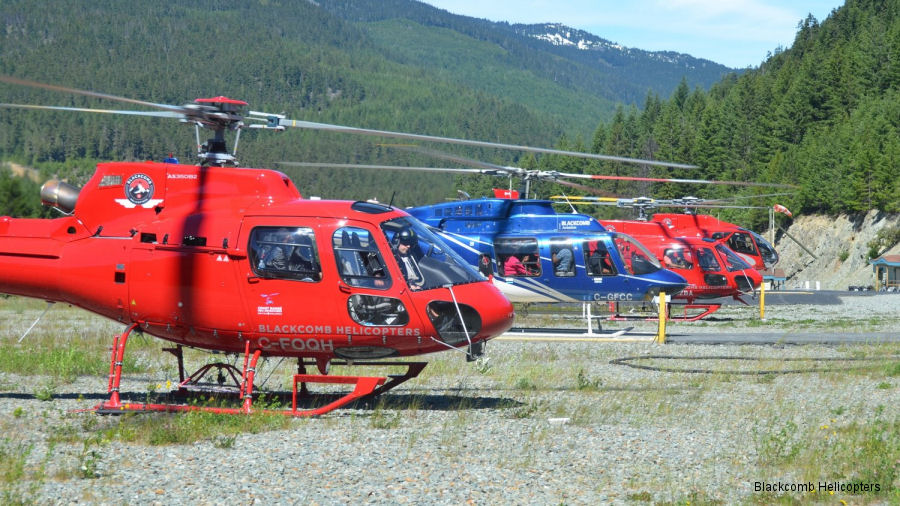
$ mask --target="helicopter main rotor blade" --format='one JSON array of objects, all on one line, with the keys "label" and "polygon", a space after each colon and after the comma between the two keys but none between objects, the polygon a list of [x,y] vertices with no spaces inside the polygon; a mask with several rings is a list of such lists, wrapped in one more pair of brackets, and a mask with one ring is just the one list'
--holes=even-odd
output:
[{"label": "helicopter main rotor blade", "polygon": [[590,187],[581,184],[563,180],[553,180],[554,183],[566,186],[584,191],[609,198],[610,193],[605,191]]},{"label": "helicopter main rotor blade", "polygon": [[248,117],[247,120],[264,121],[274,123],[281,127],[298,128],[365,135],[451,144],[522,151],[546,154],[552,154],[627,163],[689,169],[698,167],[691,165],[653,160],[646,160],[615,156],[553,149],[511,144],[489,142],[401,132],[361,128],[274,117],[264,118]]},{"label": "helicopter main rotor blade", "polygon": [[185,116],[182,114],[170,111],[148,111],[126,110],[119,110],[97,109],[72,107],[58,106],[49,106],[22,104],[18,104],[0,103],[0,107],[5,108],[12,108],[38,110],[50,110],[97,113],[145,116],[155,117],[174,118],[179,119]]},{"label": "helicopter main rotor blade", "polygon": [[491,175],[506,175],[504,174],[495,174],[487,170],[456,168],[424,167],[401,166],[383,165],[357,164],[328,163],[312,162],[293,162],[281,161],[276,163],[280,165],[299,167],[343,168],[358,169],[393,170],[406,170],[430,172],[469,173],[473,173]]},{"label": "helicopter main rotor blade", "polygon": [[149,102],[108,94],[55,85],[52,85],[8,76],[0,75],[0,82],[4,82],[28,87],[39,88],[60,92],[77,94],[97,98],[105,99],[132,104],[179,113],[183,111],[183,107]]},{"label": "helicopter main rotor blade", "polygon": [[439,151],[424,149],[416,147],[397,146],[396,147],[438,158],[444,159],[467,165],[505,171],[511,174],[558,182],[560,177],[581,179],[634,181],[693,184],[713,184],[743,186],[783,187],[796,188],[796,186],[783,184],[709,180],[676,178],[655,178],[632,176],[620,176],[557,172],[559,171],[529,171],[520,167],[501,166]]},{"label": "helicopter main rotor blade", "polygon": [[631,176],[620,176],[570,173],[557,173],[562,177],[601,180],[618,180],[668,183],[691,184],[711,184],[741,186],[767,187],[780,188],[797,188],[797,186],[788,184],[735,181],[708,180],[700,179],[666,178],[658,178]]},{"label": "helicopter main rotor blade", "polygon": [[625,198],[578,196],[552,196],[551,199],[561,203],[587,205],[598,205],[641,208],[649,209],[663,207],[698,208],[765,209],[770,207],[764,206],[734,205],[718,204],[713,200],[708,200],[692,197],[681,199],[653,199],[645,197],[633,198]]}]

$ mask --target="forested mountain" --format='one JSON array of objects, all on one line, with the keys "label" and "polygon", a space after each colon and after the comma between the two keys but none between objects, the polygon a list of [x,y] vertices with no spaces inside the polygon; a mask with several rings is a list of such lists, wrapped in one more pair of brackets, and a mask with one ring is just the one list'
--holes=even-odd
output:
[{"label": "forested mountain", "polygon": [[[412,0],[339,0],[316,2],[304,0],[175,1],[76,0],[68,3],[6,0],[0,4],[0,74],[156,102],[181,104],[198,97],[224,95],[248,101],[253,110],[287,113],[287,117],[367,127],[545,146],[564,138],[586,138],[602,118],[611,118],[617,103],[631,103],[651,90],[666,97],[683,77],[692,86],[706,87],[728,69],[691,67],[658,59],[649,52],[644,63],[607,60],[598,62],[533,37],[510,25],[457,16]],[[191,128],[158,119],[2,109],[0,113],[0,158],[40,166],[47,176],[55,172],[81,183],[91,174],[95,160],[160,159],[170,150],[184,160],[193,160],[194,136]],[[339,134],[293,131],[282,134],[249,131],[243,134],[237,155],[243,165],[273,167],[281,160],[404,163],[413,156],[381,146],[376,141]],[[286,169],[304,194],[338,198],[389,198],[396,189],[398,204],[418,204],[437,201],[452,193],[450,177],[366,171],[327,172],[304,169]],[[0,102],[107,108],[128,107],[112,102],[4,84],[0,86]],[[515,154],[469,150],[468,156],[511,162]],[[633,76],[639,66],[640,81]]]},{"label": "forested mountain", "polygon": [[[730,180],[796,183],[800,188],[791,195],[768,199],[739,201],[744,205],[769,205],[776,200],[796,212],[855,212],[873,210],[900,212],[900,0],[849,0],[821,23],[811,16],[801,22],[793,46],[772,56],[757,69],[724,78],[707,91],[682,84],[669,99],[650,94],[640,110],[621,108],[612,121],[601,124],[594,134],[592,150],[609,154],[657,158],[698,164],[701,169],[680,172],[678,176]],[[693,195],[725,197],[734,195],[735,187],[692,187],[661,185],[651,188],[629,187],[627,191],[651,192],[658,197]],[[737,216],[741,223],[763,224],[767,219],[765,210],[721,212],[725,217]],[[772,193],[763,189],[748,193]]]}]

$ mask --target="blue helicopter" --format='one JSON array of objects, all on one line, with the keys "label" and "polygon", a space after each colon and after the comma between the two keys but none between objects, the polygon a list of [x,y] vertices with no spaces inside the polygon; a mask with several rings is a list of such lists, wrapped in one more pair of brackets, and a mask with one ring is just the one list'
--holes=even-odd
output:
[{"label": "blue helicopter", "polygon": [[406,211],[435,229],[449,246],[493,281],[512,302],[607,302],[648,301],[663,291],[668,294],[679,293],[686,285],[685,278],[662,267],[656,257],[636,240],[627,235],[608,231],[596,220],[588,215],[557,213],[549,200],[506,198],[480,198],[410,208]]}]

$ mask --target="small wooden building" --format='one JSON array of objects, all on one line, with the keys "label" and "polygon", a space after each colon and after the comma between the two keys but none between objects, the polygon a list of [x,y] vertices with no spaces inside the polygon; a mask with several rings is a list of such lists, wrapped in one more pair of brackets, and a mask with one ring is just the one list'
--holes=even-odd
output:
[{"label": "small wooden building", "polygon": [[786,277],[784,270],[779,268],[771,268],[759,271],[763,277],[763,282],[767,284],[767,289],[772,290],[780,290],[784,288]]},{"label": "small wooden building", "polygon": [[883,255],[869,262],[873,267],[875,275],[876,281],[875,285],[876,291],[887,290],[897,291],[900,290],[900,255]]}]

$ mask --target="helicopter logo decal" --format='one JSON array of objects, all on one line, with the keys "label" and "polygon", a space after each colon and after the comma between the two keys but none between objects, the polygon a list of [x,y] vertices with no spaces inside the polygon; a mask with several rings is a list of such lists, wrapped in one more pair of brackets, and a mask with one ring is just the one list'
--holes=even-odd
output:
[{"label": "helicopter logo decal", "polygon": [[263,299],[265,305],[257,307],[257,314],[262,315],[274,315],[281,316],[283,313],[283,306],[274,306],[273,304],[275,303],[272,297],[279,295],[279,293],[272,293],[270,294],[260,294]]},{"label": "helicopter logo decal", "polygon": [[116,202],[127,208],[131,209],[140,206],[144,208],[151,208],[162,202],[162,199],[153,199],[155,186],[151,178],[144,174],[138,173],[129,177],[124,186],[126,199],[115,199]]}]

